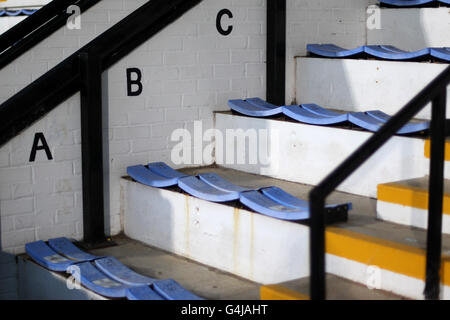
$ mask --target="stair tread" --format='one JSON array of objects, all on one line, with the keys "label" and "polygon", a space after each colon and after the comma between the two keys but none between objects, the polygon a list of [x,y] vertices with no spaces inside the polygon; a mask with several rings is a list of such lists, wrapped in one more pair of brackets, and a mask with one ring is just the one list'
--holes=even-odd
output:
[{"label": "stair tread", "polygon": [[139,241],[133,240],[123,235],[112,237],[117,246],[91,250],[90,253],[100,256],[114,256],[118,260],[131,269],[144,276],[157,279],[174,279],[189,291],[207,299],[219,299],[252,300],[259,299],[259,292],[260,284],[246,280],[225,272],[203,265],[199,263],[153,247],[140,243]]},{"label": "stair tread", "polygon": [[[366,286],[337,276],[336,275],[326,274],[326,283],[327,287],[326,296],[326,300],[393,300],[406,299],[402,297],[389,292],[375,289],[370,289]],[[296,293],[300,296],[303,295],[309,297],[310,277],[305,277],[303,278],[297,279],[285,282],[272,286],[267,286],[273,290],[287,289],[294,294]]]},{"label": "stair tread", "polygon": [[[429,176],[385,183],[378,186],[378,200],[402,205],[426,210],[428,207],[428,186]],[[443,213],[450,214],[450,179],[444,179]]]},{"label": "stair tread", "polygon": [[[327,199],[326,203],[341,203],[352,202],[353,208],[349,213],[347,222],[334,224],[333,227],[361,234],[397,244],[409,246],[413,248],[426,249],[426,230],[423,230],[411,227],[378,220],[376,217],[376,199],[354,195],[342,192],[333,192]],[[292,195],[301,199],[307,200],[309,191],[314,187],[312,186],[244,172],[226,168],[218,167],[200,167],[196,168],[188,168],[180,169],[181,172],[194,175],[205,173],[215,173],[225,178],[232,183],[249,188],[257,188],[273,186],[281,188]],[[450,235],[443,235],[442,240],[443,251],[450,251]]]}]

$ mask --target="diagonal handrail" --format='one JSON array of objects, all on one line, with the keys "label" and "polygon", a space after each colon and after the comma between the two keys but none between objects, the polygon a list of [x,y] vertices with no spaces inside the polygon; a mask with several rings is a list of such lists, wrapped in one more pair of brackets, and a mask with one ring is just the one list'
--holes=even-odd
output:
[{"label": "diagonal handrail", "polygon": [[0,146],[18,134],[31,123],[54,108],[63,101],[80,90],[80,76],[79,53],[84,52],[98,52],[102,71],[107,69],[146,40],[164,28],[202,0],[153,0],[146,3],[53,68],[9,99],[0,105]]},{"label": "diagonal handrail", "polygon": [[67,8],[72,5],[77,5],[82,13],[102,0],[53,0],[22,21],[0,35],[0,70],[11,62],[62,27],[67,21],[70,15],[67,11]]},{"label": "diagonal handrail", "polygon": [[443,173],[445,130],[446,93],[447,87],[450,83],[450,65],[385,124],[311,191],[309,195],[311,210],[310,253],[310,259],[311,285],[310,289],[311,299],[325,299],[326,288],[325,283],[325,237],[324,208],[325,200],[331,192],[345,180],[391,138],[401,128],[431,101],[432,105],[430,176],[429,185],[429,214],[427,234],[427,265],[425,295],[426,299],[437,299],[439,295],[439,288],[440,282],[439,277],[441,253],[442,196],[443,192]]}]

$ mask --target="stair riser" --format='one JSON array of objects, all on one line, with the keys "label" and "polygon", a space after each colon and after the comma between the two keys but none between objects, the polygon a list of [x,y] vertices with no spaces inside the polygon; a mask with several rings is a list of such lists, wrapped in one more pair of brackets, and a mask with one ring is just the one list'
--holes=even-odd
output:
[{"label": "stair riser", "polygon": [[[270,147],[270,164],[237,164],[217,163],[226,167],[246,172],[265,175],[285,180],[314,185],[317,184],[373,134],[369,132],[327,127],[306,125],[299,123],[254,118],[218,113],[216,117],[216,128],[225,135],[226,129],[266,129],[273,140]],[[355,194],[376,198],[378,184],[388,181],[402,180],[426,175],[428,171],[428,161],[424,156],[424,140],[397,136],[393,138],[342,184],[338,188],[338,190]],[[248,142],[244,148],[235,150],[235,154],[249,154]]]},{"label": "stair riser", "polygon": [[[392,272],[384,269],[379,269],[380,285],[379,289],[391,292],[412,299],[424,299],[423,290],[425,285],[424,281],[419,279]],[[369,265],[352,260],[329,254],[327,254],[326,257],[327,272],[365,285],[372,282],[373,273],[368,269]],[[450,287],[442,284],[441,289],[441,299],[450,299]]]},{"label": "stair riser", "polygon": [[[428,210],[386,202],[384,201],[377,201],[377,217],[378,219],[395,223],[419,228],[423,229],[427,229],[428,214]],[[450,216],[446,214],[443,214],[442,227],[442,232],[446,234],[450,234]]]},{"label": "stair riser", "polygon": [[[450,27],[450,8],[441,8],[424,8],[404,9],[400,10],[396,9],[382,9],[378,11],[379,15],[380,29],[376,28],[368,28],[367,33],[367,41],[369,45],[388,44],[392,44],[401,49],[410,51],[419,50],[426,47],[450,47],[450,38],[447,33]],[[375,18],[372,13],[371,17]]]},{"label": "stair riser", "polygon": [[205,201],[172,191],[152,188],[126,180],[121,180],[121,186],[126,198],[124,209],[124,227],[126,235],[144,243],[162,249],[263,284],[277,283],[307,276],[309,275],[309,228],[302,225],[279,220],[228,206]]},{"label": "stair riser", "polygon": [[[418,93],[446,68],[448,64],[370,60],[334,59],[323,59],[298,57],[296,60],[297,64],[296,75],[296,97],[297,103],[315,103],[327,107],[348,111],[368,111],[372,109],[378,109],[388,114],[392,115],[396,113]],[[432,110],[428,107],[418,114],[416,118],[430,119]],[[448,88],[447,104],[450,105],[450,88]],[[447,108],[447,117],[450,117],[450,108]]]}]

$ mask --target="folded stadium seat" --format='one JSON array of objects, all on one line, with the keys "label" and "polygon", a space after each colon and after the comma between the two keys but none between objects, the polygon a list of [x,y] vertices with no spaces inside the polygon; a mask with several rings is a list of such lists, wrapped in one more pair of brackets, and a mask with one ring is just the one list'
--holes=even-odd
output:
[{"label": "folded stadium seat", "polygon": [[261,117],[267,117],[277,115],[282,113],[282,107],[272,105],[274,106],[272,108],[266,107],[266,104],[257,105],[254,103],[249,103],[248,100],[243,100],[237,99],[235,100],[228,100],[228,104],[232,110],[237,112],[248,116]]},{"label": "folded stadium seat", "polygon": [[126,297],[126,293],[128,286],[112,279],[98,269],[90,262],[83,262],[76,265],[79,269],[79,274],[80,280],[82,285],[95,292],[106,297],[113,298],[122,298]]},{"label": "folded stadium seat", "polygon": [[[428,121],[422,121],[418,122],[410,122],[403,126],[397,133],[398,134],[407,134],[414,133],[422,131],[427,130],[430,128],[430,122]],[[383,112],[378,110],[374,110],[376,111],[367,111],[366,114],[374,118],[379,121],[384,123],[390,120],[391,116],[390,116]]]},{"label": "folded stadium seat", "polygon": [[60,254],[72,260],[79,261],[93,261],[102,257],[92,255],[81,250],[76,246],[68,239],[64,237],[49,239],[48,241],[48,245],[59,254]]},{"label": "folded stadium seat", "polygon": [[[121,263],[120,261],[113,257],[106,257],[101,259],[95,260],[95,264],[100,270],[113,279],[132,288],[128,288],[127,291],[126,296],[134,300],[157,300],[162,297],[169,300],[203,300],[203,299],[193,294],[184,288],[173,279],[158,280],[138,274]],[[158,293],[154,292],[156,291],[155,286],[158,286]]]},{"label": "folded stadium seat", "polygon": [[148,164],[148,168],[153,172],[161,176],[169,178],[173,178],[178,179],[183,177],[190,176],[185,174],[184,174],[176,170],[175,170],[163,162],[153,162],[155,163],[150,163]]},{"label": "folded stadium seat", "polygon": [[[134,300],[159,300],[163,299],[176,300],[180,299],[189,300],[204,300],[185,289],[173,279],[158,280],[138,274],[127,267],[114,257],[109,257],[95,256],[85,252],[78,248],[67,238],[62,237],[48,240],[50,246],[43,241],[36,241],[25,245],[26,251],[31,258],[39,264],[48,269],[54,271],[65,272],[78,270],[75,276],[79,276],[80,283],[89,289],[103,296],[113,298],[121,298],[128,297]],[[155,292],[153,288],[158,283],[158,293]]]},{"label": "folded stadium seat", "polygon": [[446,61],[450,61],[450,49],[449,47],[445,47],[443,48],[430,48],[430,54],[432,57],[440,59]]},{"label": "folded stadium seat", "polygon": [[380,0],[380,4],[381,3],[389,5],[401,7],[408,6],[417,6],[429,4],[438,3],[446,4],[450,4],[450,0]]},{"label": "folded stadium seat", "polygon": [[171,178],[157,174],[152,171],[143,165],[138,165],[134,166],[127,167],[127,174],[135,180],[145,185],[156,187],[167,187],[177,185],[178,181],[178,178]]},{"label": "folded stadium seat", "polygon": [[383,59],[392,60],[407,60],[423,58],[430,56],[430,49],[426,48],[416,51],[411,52],[402,50],[390,45],[369,45],[364,47],[364,51],[368,54],[374,57]]},{"label": "folded stadium seat", "polygon": [[210,185],[215,188],[225,192],[236,192],[240,193],[241,192],[253,190],[253,189],[246,188],[233,184],[214,173],[206,173],[204,174],[200,174],[198,177],[204,182]]},{"label": "folded stadium seat", "polygon": [[240,198],[240,202],[256,212],[276,218],[287,220],[302,220],[309,219],[310,214],[308,208],[294,208],[285,206],[279,203],[274,201],[259,191],[254,191],[241,192]]},{"label": "folded stadium seat", "polygon": [[313,54],[318,55],[323,57],[336,58],[355,57],[365,52],[363,46],[353,49],[346,49],[333,44],[307,44],[307,51]]},{"label": "folded stadium seat", "polygon": [[[309,105],[293,105],[289,106],[283,106],[283,113],[290,118],[291,118],[300,122],[317,125],[329,125],[341,123],[348,121],[348,114],[344,114],[334,113],[333,117],[328,114],[321,114],[310,111],[304,107]],[[319,106],[315,105],[316,106],[320,108]]]},{"label": "folded stadium seat", "polygon": [[126,296],[128,300],[166,300],[148,286],[143,285],[145,286],[140,286],[128,288],[126,292]]},{"label": "folded stadium seat", "polygon": [[233,191],[224,191],[217,188],[205,182],[199,178],[194,176],[190,176],[179,179],[178,186],[184,191],[191,195],[201,199],[213,202],[225,202],[237,200],[239,199],[239,192]]},{"label": "folded stadium seat", "polygon": [[33,242],[25,244],[25,249],[28,255],[36,262],[42,266],[50,270],[55,271],[66,271],[69,267],[78,262],[67,258],[62,256],[51,248],[43,241],[41,240]]}]

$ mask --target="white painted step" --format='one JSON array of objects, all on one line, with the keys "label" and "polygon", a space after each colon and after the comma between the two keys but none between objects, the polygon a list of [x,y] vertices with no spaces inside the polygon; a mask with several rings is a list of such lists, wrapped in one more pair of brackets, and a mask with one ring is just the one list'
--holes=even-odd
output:
[{"label": "white painted step", "polygon": [[439,8],[405,8],[400,10],[395,8],[380,8],[375,11],[368,9],[367,43],[369,45],[389,44],[408,51],[420,50],[426,47],[450,47],[450,8],[445,7]]},{"label": "white painted step", "polygon": [[[439,63],[368,60],[344,59],[329,59],[302,57],[296,57],[296,100],[298,104],[307,103],[314,103],[335,109],[349,111],[366,111],[377,109],[391,115],[397,112],[447,67],[449,64]],[[431,119],[431,108],[427,107],[418,114],[416,118]],[[450,86],[448,89],[447,104],[450,105]],[[447,117],[450,117],[450,108],[447,108]]]},{"label": "white painted step", "polygon": [[[335,127],[307,125],[301,123],[241,116],[228,113],[216,113],[216,127],[225,137],[227,130],[241,130],[245,132],[250,129],[254,129],[261,134],[258,143],[264,145],[264,135],[270,136],[270,144],[268,148],[270,159],[267,164],[262,154],[254,164],[250,164],[249,160],[242,164],[237,163],[237,157],[234,162],[226,163],[226,159],[215,159],[218,164],[228,168],[256,174],[261,174],[280,179],[301,183],[316,185],[329,174],[374,133],[366,131],[346,129]],[[339,191],[376,198],[378,184],[391,181],[421,177],[427,174],[429,160],[424,157],[425,139],[400,136],[394,136],[389,142],[376,153],[360,168],[338,187]],[[256,154],[248,143],[234,143],[234,153],[240,155]],[[230,144],[234,141],[228,138],[226,143]],[[216,149],[216,156],[220,153]]]},{"label": "white painted step", "polygon": [[[279,283],[309,276],[309,227],[299,224],[275,219],[229,205],[206,202],[171,189],[157,189],[137,183],[128,178],[123,178],[121,182],[124,197],[123,214],[126,236],[153,246],[266,285]],[[343,193],[335,192],[328,198],[329,202],[352,202],[353,206],[348,222],[326,227],[326,272],[362,284],[414,299],[423,299],[426,232],[377,220],[375,209],[377,200]],[[304,198],[313,187],[221,168],[199,168],[183,169],[183,173],[194,174],[215,172],[233,183],[248,187],[275,185],[298,197]],[[450,260],[444,254],[443,261],[444,273],[441,298],[450,299]],[[450,250],[450,236],[443,236],[443,252]]]}]

